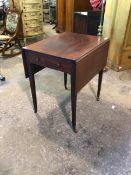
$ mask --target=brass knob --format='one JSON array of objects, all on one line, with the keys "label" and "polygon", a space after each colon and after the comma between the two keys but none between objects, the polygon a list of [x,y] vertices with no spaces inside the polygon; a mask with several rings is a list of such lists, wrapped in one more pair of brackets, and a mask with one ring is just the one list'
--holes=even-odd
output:
[{"label": "brass knob", "polygon": [[39,62],[40,60],[39,56],[38,58],[37,56],[36,61]]},{"label": "brass knob", "polygon": [[55,64],[58,66],[56,67],[60,67],[60,63]]}]

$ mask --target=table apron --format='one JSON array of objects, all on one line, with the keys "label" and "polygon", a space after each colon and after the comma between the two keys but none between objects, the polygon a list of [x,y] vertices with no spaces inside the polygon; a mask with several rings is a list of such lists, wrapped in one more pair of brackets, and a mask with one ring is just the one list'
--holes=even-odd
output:
[{"label": "table apron", "polygon": [[[61,59],[57,57],[52,56],[44,55],[40,53],[36,53],[29,51],[23,51],[24,54],[23,55],[24,59],[23,57],[26,66],[24,67],[28,67],[30,65],[28,64],[33,64],[38,67],[38,71],[42,69],[42,67],[45,68],[45,67],[57,70],[63,72],[71,74],[73,62],[67,60]],[[30,75],[25,76],[27,77]],[[37,72],[36,70],[35,74]]]}]

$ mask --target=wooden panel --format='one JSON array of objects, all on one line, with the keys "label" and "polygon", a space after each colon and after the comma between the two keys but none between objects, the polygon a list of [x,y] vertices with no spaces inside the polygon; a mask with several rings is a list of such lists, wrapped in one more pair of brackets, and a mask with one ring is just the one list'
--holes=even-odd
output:
[{"label": "wooden panel", "polygon": [[121,57],[121,66],[124,67],[126,66],[127,68],[131,68],[131,50],[127,51],[123,51]]},{"label": "wooden panel", "polygon": [[100,21],[101,11],[91,11],[91,10],[87,12],[83,14],[84,13],[79,12],[75,12],[74,15],[74,22],[73,31],[77,33],[81,33],[90,35],[94,35],[96,36],[98,32],[98,27],[100,23]]},{"label": "wooden panel", "polygon": [[130,46],[131,48],[131,17],[129,18],[130,20],[129,33],[128,32],[127,39],[127,46]]},{"label": "wooden panel", "polygon": [[73,29],[73,19],[74,5],[74,0],[66,0],[66,29],[64,30],[68,31],[72,31]]},{"label": "wooden panel", "polygon": [[90,1],[88,0],[57,0],[57,10],[56,8],[57,14],[57,29],[55,30],[60,29],[60,31],[73,31],[73,24],[74,12],[77,11],[86,11],[91,9]]},{"label": "wooden panel", "polygon": [[128,16],[127,26],[125,34],[124,44],[120,58],[120,69],[124,69],[131,68],[131,6],[130,8],[130,12]]},{"label": "wooden panel", "polygon": [[47,55],[45,56],[42,55],[44,54],[37,53],[37,57],[36,54],[36,52],[31,51],[26,53],[25,51],[26,55],[26,58],[27,56],[29,62],[37,65],[41,65],[42,67],[46,67],[50,68],[64,72],[66,72],[70,73],[71,71],[71,65],[67,63],[67,62],[55,57]]},{"label": "wooden panel", "polygon": [[77,92],[88,82],[95,76],[98,71],[102,70],[105,65],[106,65],[108,52],[109,44],[109,40],[107,40],[107,43],[106,43],[100,47],[96,48],[94,48],[93,52],[89,52],[91,53],[85,57],[86,58],[81,59],[81,61],[77,63],[77,70],[76,68],[77,75],[76,73],[77,85],[76,83]]},{"label": "wooden panel", "polygon": [[75,0],[75,2],[74,7],[75,11],[85,11],[93,9],[92,8],[89,0]]},{"label": "wooden panel", "polygon": [[82,15],[79,13],[77,11],[74,15],[74,21],[73,32],[77,33],[86,34],[87,34],[87,26],[88,28],[87,21],[87,16],[86,15]]},{"label": "wooden panel", "polygon": [[65,23],[66,19],[65,12],[65,0],[57,0],[56,3],[57,4],[56,9],[56,15],[57,25],[57,29],[56,30],[60,32],[63,31],[65,31]]},{"label": "wooden panel", "polygon": [[74,12],[79,11],[86,11],[91,9],[90,1],[88,0],[84,1],[86,0],[66,0],[66,31],[73,31],[74,16]]}]

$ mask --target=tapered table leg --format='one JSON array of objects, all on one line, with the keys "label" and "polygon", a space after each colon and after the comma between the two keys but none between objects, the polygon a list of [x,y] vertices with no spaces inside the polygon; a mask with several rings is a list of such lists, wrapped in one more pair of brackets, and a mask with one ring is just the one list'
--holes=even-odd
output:
[{"label": "tapered table leg", "polygon": [[66,90],[67,88],[67,73],[64,73],[64,86]]},{"label": "tapered table leg", "polygon": [[100,94],[102,81],[103,75],[103,71],[102,69],[99,73],[98,84],[97,97],[97,101],[101,100],[100,99]]},{"label": "tapered table leg", "polygon": [[71,75],[71,100],[72,114],[72,127],[74,132],[78,132],[76,130],[76,107],[77,97],[77,93],[75,88],[77,88],[75,86],[76,82],[75,84],[76,80],[75,75]]},{"label": "tapered table leg", "polygon": [[33,66],[31,63],[29,66],[29,78],[31,90],[33,101],[34,108],[34,112],[37,113],[37,104],[36,91],[35,82],[34,75],[34,71]]}]

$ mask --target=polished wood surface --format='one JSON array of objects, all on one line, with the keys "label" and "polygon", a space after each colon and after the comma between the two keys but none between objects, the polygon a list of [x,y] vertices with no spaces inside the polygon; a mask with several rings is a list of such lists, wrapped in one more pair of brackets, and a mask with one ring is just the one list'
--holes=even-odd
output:
[{"label": "polished wood surface", "polygon": [[92,9],[91,5],[89,0],[84,1],[86,0],[76,0],[78,1],[75,0],[74,3],[74,7],[75,11],[84,11]]},{"label": "polished wood surface", "polygon": [[61,32],[65,30],[66,19],[65,12],[66,0],[56,0],[56,31]]},{"label": "polished wood surface", "polygon": [[72,33],[73,29],[74,13],[74,12],[79,11],[84,11],[91,10],[92,8],[90,4],[90,1],[88,0],[57,0],[57,4],[56,2],[57,8],[56,12],[57,14],[57,25],[56,29],[61,32],[62,31],[71,31]]},{"label": "polished wood surface", "polygon": [[107,42],[108,41],[103,38],[99,38],[95,36],[79,34],[75,33],[68,32],[64,32],[64,33],[57,35],[51,37],[38,42],[27,46],[25,49],[32,51],[43,53],[45,55],[53,56],[58,57],[62,57],[59,59],[65,59],[78,61],[84,55],[88,55],[88,52],[92,52],[95,48],[100,47],[102,44],[107,43]]},{"label": "polished wood surface", "polygon": [[75,12],[74,15],[74,21],[73,32],[79,33],[83,34],[94,35],[96,36],[98,33],[98,27],[100,24],[101,11],[89,11],[87,12]]},{"label": "polished wood surface", "polygon": [[73,31],[74,17],[74,12],[85,11],[91,10],[92,8],[89,0],[66,0],[66,26],[65,31],[71,31],[71,32]]},{"label": "polished wood surface", "polygon": [[26,77],[29,77],[34,106],[34,112],[37,112],[37,103],[35,85],[34,74],[38,71],[46,67],[60,71],[64,72],[64,84],[67,89],[67,72],[71,77],[71,95],[72,117],[72,124],[74,131],[76,127],[76,105],[77,93],[99,72],[98,90],[97,95],[97,100],[99,100],[101,86],[102,80],[103,69],[106,64],[109,44],[109,41],[110,40],[94,36],[66,32],[61,34],[60,34],[38,42],[23,48],[22,54]]}]

